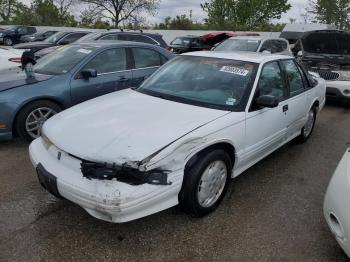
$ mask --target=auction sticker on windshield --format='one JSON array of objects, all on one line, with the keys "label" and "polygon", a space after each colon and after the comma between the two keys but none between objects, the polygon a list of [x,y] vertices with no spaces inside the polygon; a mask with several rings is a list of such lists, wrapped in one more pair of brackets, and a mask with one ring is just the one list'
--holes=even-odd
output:
[{"label": "auction sticker on windshield", "polygon": [[250,71],[242,68],[231,66],[224,66],[219,70],[222,72],[224,72],[238,75],[243,76],[247,76],[249,72]]}]

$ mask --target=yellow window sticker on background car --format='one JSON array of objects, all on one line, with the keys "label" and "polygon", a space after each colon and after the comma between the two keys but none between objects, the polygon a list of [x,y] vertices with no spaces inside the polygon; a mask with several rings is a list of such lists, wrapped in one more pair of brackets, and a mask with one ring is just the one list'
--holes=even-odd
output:
[{"label": "yellow window sticker on background car", "polygon": [[219,70],[222,72],[224,72],[238,75],[243,76],[247,76],[249,72],[249,70],[245,70],[247,69],[231,66],[224,66]]}]

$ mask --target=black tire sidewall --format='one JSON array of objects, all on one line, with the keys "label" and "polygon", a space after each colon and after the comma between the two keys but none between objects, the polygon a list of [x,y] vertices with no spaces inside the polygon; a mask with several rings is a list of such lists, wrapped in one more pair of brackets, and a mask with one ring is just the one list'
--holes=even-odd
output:
[{"label": "black tire sidewall", "polygon": [[58,113],[62,110],[60,106],[57,104],[51,101],[45,100],[39,100],[30,103],[23,107],[19,112],[16,118],[15,123],[15,129],[19,137],[29,142],[33,141],[34,140],[27,132],[25,126],[25,122],[29,114],[34,110],[41,107],[47,107],[52,109]]},{"label": "black tire sidewall", "polygon": [[[5,37],[4,40],[5,41],[3,41],[6,46],[12,46],[13,44],[13,42],[11,38]],[[11,44],[8,44],[8,40],[12,41],[11,42]]]},{"label": "black tire sidewall", "polygon": [[317,111],[315,107],[313,107],[309,110],[311,111],[312,109],[314,113],[314,117],[312,129],[308,136],[305,136],[304,131],[304,126],[301,131],[301,135],[299,137],[299,141],[302,142],[302,143],[307,141],[311,136],[314,130],[315,125],[317,116]]},{"label": "black tire sidewall", "polygon": [[[225,150],[217,149],[210,152],[205,153],[200,155],[199,159],[189,168],[185,170],[183,186],[181,192],[182,196],[180,200],[180,206],[187,212],[196,217],[201,217],[211,212],[217,208],[223,199],[226,193],[231,176],[232,169],[232,165],[231,160],[229,156]],[[211,163],[218,160],[222,160],[226,165],[227,171],[227,177],[225,186],[223,191],[221,195],[218,199],[212,206],[208,207],[203,207],[199,204],[198,199],[197,193],[198,185],[200,181],[202,174],[208,166]]]}]

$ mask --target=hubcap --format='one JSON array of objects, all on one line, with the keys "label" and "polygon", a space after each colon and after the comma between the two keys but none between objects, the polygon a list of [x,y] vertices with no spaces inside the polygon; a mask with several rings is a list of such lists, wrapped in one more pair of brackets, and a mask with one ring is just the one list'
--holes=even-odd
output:
[{"label": "hubcap", "polygon": [[41,130],[43,125],[47,119],[48,119],[57,113],[56,111],[50,108],[46,107],[42,107],[34,110],[30,113],[26,119],[25,125],[26,131],[33,139],[38,138],[41,134]]},{"label": "hubcap", "polygon": [[12,40],[10,39],[6,39],[5,42],[5,44],[9,46],[12,45]]},{"label": "hubcap", "polygon": [[227,178],[227,168],[225,163],[221,160],[217,160],[208,165],[208,166],[202,174],[198,186],[197,193],[198,201],[201,206],[205,208],[209,207],[216,203],[216,202],[220,197],[225,187],[226,182]]},{"label": "hubcap", "polygon": [[304,127],[304,136],[307,137],[309,136],[312,130],[314,123],[314,117],[315,115],[313,110],[309,110],[311,111],[308,114],[308,118],[306,123]]}]

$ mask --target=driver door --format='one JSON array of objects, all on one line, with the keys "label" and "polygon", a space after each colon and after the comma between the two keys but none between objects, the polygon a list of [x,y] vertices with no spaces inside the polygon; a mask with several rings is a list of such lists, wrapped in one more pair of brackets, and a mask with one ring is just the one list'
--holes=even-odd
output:
[{"label": "driver door", "polygon": [[[246,115],[246,136],[244,164],[242,165],[248,165],[252,163],[255,163],[285,143],[287,130],[286,107],[287,90],[284,79],[281,67],[278,61],[274,61],[264,64],[261,72],[258,84],[256,88],[254,97]],[[281,101],[278,106],[274,108],[260,108],[254,103],[254,99],[262,95],[273,95]]]},{"label": "driver door", "polygon": [[[112,92],[131,87],[132,74],[127,65],[127,57],[125,48],[114,48],[112,49],[105,50],[98,54],[85,64],[71,81],[71,94],[72,104],[77,104],[90,99]],[[95,69],[97,72],[97,78],[82,79],[80,72],[84,69]]]}]

